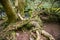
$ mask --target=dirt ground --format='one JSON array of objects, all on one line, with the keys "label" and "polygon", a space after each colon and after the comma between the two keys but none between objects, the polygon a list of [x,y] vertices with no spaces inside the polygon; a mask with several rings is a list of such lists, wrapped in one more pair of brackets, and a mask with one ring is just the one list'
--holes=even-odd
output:
[{"label": "dirt ground", "polygon": [[[44,23],[44,30],[45,30],[51,34],[52,35],[53,35],[56,40],[60,40],[60,25],[57,23]],[[29,40],[29,36],[30,36],[28,32],[23,32],[25,33],[19,32],[17,32],[17,40]],[[46,40],[45,38],[44,40]]]},{"label": "dirt ground", "polygon": [[[53,35],[56,40],[60,40],[60,24],[56,23],[44,23],[44,30],[45,30],[51,34],[52,35]],[[29,40],[29,36],[30,36],[28,32],[23,32],[25,33],[21,32],[18,31],[16,34],[17,40]],[[0,20],[0,25],[2,23]]]},{"label": "dirt ground", "polygon": [[56,40],[60,40],[60,24],[56,23],[44,23],[44,29],[55,37]]}]

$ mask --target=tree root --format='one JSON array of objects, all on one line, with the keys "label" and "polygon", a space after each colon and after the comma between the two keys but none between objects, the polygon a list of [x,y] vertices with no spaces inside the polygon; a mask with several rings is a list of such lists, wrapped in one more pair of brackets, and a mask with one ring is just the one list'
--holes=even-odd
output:
[{"label": "tree root", "polygon": [[[30,30],[32,37],[31,35],[30,40],[32,38],[34,40],[40,40],[41,39],[42,40],[40,36],[41,34],[45,36],[47,38],[49,38],[49,40],[55,40],[53,36],[41,28],[39,24],[37,22],[31,21],[27,20],[29,21],[25,20],[26,21],[21,21],[14,24],[10,24],[7,28],[0,32],[1,36],[6,36],[8,34],[6,33],[15,29],[16,30],[24,25],[29,24],[35,26]],[[33,32],[35,31],[36,34],[34,35],[31,33]]]},{"label": "tree root", "polygon": [[50,39],[48,40],[55,40],[53,36],[44,30],[41,31],[42,35],[43,35],[48,38]]},{"label": "tree root", "polygon": [[29,22],[30,21],[25,21],[27,20],[23,21],[17,22],[14,24],[10,24],[4,29],[0,32],[0,36],[5,37],[7,34],[6,33],[13,30],[16,30]]},{"label": "tree root", "polygon": [[36,40],[40,40],[40,35],[38,30],[36,30],[36,34],[37,36]]}]

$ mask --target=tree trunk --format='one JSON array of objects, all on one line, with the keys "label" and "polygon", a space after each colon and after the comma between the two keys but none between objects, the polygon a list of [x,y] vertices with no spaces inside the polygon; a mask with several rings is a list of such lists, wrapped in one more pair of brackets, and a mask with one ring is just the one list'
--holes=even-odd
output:
[{"label": "tree trunk", "polygon": [[25,0],[21,1],[23,0],[18,0],[18,8],[20,12],[20,13],[22,16],[23,18],[24,16],[24,11],[25,5],[25,3],[26,5]]},{"label": "tree trunk", "polygon": [[8,19],[9,22],[15,22],[17,19],[18,18],[16,13],[13,7],[12,6],[11,2],[9,1],[11,0],[0,0],[0,1],[4,8],[6,12]]},{"label": "tree trunk", "polygon": [[[38,16],[36,12],[34,13],[35,15],[33,15],[33,17],[31,19],[28,19],[28,20],[23,20],[15,23],[16,23],[8,25],[5,29],[2,30],[0,33],[1,35],[0,36],[2,36],[4,38],[4,36],[6,36],[7,34],[9,35],[8,33],[9,31],[14,31],[14,30],[17,30],[19,28],[22,27],[22,28],[25,27],[25,28],[29,28],[29,25],[31,29],[31,33],[32,31],[36,31],[36,34],[37,34],[37,39],[36,40],[39,40],[41,38],[39,37],[39,30],[41,32],[41,34],[43,34],[44,36],[48,37],[50,40],[56,40],[50,34],[43,30],[42,28],[42,24],[41,21],[38,19]],[[9,22],[15,22],[17,20],[18,17],[13,7],[13,8],[11,3],[10,0],[0,0],[1,3],[5,9],[8,19]],[[18,7],[21,14],[21,15],[19,15],[22,20],[22,17],[24,17],[25,0],[15,0],[18,1]],[[10,40],[10,38],[6,40]],[[26,25],[26,26],[23,25]],[[22,15],[22,17],[21,16]],[[28,25],[28,24],[30,24]],[[14,40],[12,39],[12,40]],[[38,11],[37,11],[38,12]],[[31,25],[31,26],[30,25]],[[28,27],[27,26],[28,26]],[[11,34],[10,34],[11,35]],[[15,38],[15,37],[14,37]]]}]

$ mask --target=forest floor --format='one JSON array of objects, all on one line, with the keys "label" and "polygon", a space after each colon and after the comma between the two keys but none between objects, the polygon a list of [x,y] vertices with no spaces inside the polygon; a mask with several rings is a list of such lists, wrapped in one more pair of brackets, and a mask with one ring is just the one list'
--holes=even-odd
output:
[{"label": "forest floor", "polygon": [[52,35],[54,36],[56,40],[60,40],[60,24],[56,23],[44,23],[44,29]]},{"label": "forest floor", "polygon": [[[44,23],[44,30],[45,30],[55,37],[56,40],[60,40],[60,24],[56,23],[51,23],[53,22],[49,23]],[[17,40],[29,40],[29,35],[30,37],[29,32],[25,31],[27,32],[23,32],[17,31],[16,36],[17,34],[16,38],[17,36]],[[0,25],[2,22],[3,21],[0,21]],[[45,40],[45,39],[44,38],[44,40]]]},{"label": "forest floor", "polygon": [[[45,30],[52,35],[53,35],[53,36],[56,40],[60,40],[60,25],[57,23],[44,23],[44,30]],[[21,32],[18,31],[17,34],[17,40],[29,40],[29,36],[30,36],[28,32],[23,32],[25,33]],[[42,40],[47,40],[45,38]]]}]

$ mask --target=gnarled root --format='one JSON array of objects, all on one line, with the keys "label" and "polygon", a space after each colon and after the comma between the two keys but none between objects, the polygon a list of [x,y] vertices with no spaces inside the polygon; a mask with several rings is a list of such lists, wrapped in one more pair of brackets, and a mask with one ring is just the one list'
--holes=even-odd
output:
[{"label": "gnarled root", "polygon": [[[41,28],[37,22],[32,22],[30,23],[36,27],[32,29],[32,30],[36,32],[36,37],[37,35],[36,40],[40,40],[40,35],[42,34],[43,35],[50,40],[55,40],[53,36],[44,30],[42,29]],[[42,40],[42,39],[41,38],[41,40]]]},{"label": "gnarled root", "polygon": [[[37,33],[34,35],[30,34],[33,35],[29,38],[32,38],[34,40],[40,40],[41,37],[40,36],[41,34],[45,36],[47,38],[49,38],[49,40],[55,40],[53,36],[41,28],[41,27],[38,23],[38,22],[33,21],[29,21],[25,20],[27,21],[17,22],[19,23],[9,25],[7,28],[0,32],[0,33],[3,37],[3,33],[5,36],[6,33],[14,29],[16,30],[17,29],[21,27],[26,24],[29,24],[34,26],[35,27],[31,27],[33,28],[29,31],[33,32]],[[5,32],[5,33],[4,34],[4,32]],[[41,40],[42,40],[42,39],[41,38]]]},{"label": "gnarled root", "polygon": [[53,36],[44,30],[41,31],[42,35],[43,35],[48,38],[50,39],[48,40],[55,40]]},{"label": "gnarled root", "polygon": [[40,40],[40,35],[38,30],[36,30],[36,34],[37,36],[36,40]]}]

